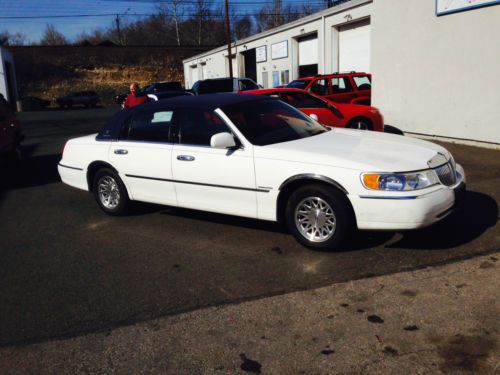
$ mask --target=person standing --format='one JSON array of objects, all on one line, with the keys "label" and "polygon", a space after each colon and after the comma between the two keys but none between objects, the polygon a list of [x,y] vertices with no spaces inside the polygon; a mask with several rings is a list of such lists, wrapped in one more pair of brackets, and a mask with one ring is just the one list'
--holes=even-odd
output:
[{"label": "person standing", "polygon": [[123,104],[123,108],[130,108],[148,102],[149,100],[148,96],[140,91],[139,85],[136,81],[130,85],[130,93],[125,100]]}]

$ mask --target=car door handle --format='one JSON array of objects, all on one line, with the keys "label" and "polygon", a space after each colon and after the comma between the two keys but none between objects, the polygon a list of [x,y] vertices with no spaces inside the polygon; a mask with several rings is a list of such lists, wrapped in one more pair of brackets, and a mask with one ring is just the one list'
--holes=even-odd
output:
[{"label": "car door handle", "polygon": [[114,153],[118,155],[123,155],[128,154],[128,150],[122,149],[118,149],[114,150]]},{"label": "car door handle", "polygon": [[195,157],[194,156],[186,155],[178,155],[177,158],[177,160],[184,161],[194,161],[195,159]]}]

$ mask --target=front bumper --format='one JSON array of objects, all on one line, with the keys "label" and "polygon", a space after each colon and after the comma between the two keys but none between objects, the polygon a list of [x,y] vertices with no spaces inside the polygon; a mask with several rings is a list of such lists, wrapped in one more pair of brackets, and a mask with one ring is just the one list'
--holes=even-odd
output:
[{"label": "front bumper", "polygon": [[358,228],[364,230],[407,230],[421,228],[431,225],[443,219],[448,216],[456,209],[460,208],[464,200],[466,188],[466,184],[462,168],[458,166],[461,173],[461,179],[453,187],[440,186],[440,188],[428,193],[419,195],[395,196],[387,195],[383,197],[379,196],[348,196],[355,212]]}]

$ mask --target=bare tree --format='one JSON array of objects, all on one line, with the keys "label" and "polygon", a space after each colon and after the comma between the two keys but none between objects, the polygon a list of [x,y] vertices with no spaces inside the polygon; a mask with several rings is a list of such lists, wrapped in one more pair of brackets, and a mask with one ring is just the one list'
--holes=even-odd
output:
[{"label": "bare tree", "polygon": [[195,11],[194,13],[197,21],[197,44],[200,45],[202,44],[203,34],[205,23],[210,20],[211,12],[211,8],[212,2],[209,0],[196,0]]},{"label": "bare tree", "polygon": [[24,45],[26,42],[26,35],[20,32],[11,33],[6,30],[2,32],[0,32],[0,46],[4,45],[5,46],[9,46]]},{"label": "bare tree", "polygon": [[156,7],[159,16],[163,18],[165,25],[170,24],[171,19],[175,33],[175,39],[178,46],[182,45],[181,44],[181,19],[183,15],[184,0],[169,0],[168,3],[163,1],[158,3]]},{"label": "bare tree", "polygon": [[252,22],[249,16],[245,15],[244,17],[238,19],[233,22],[233,32],[234,38],[235,40],[239,40],[247,37],[251,35],[252,31]]},{"label": "bare tree", "polygon": [[47,24],[46,28],[42,37],[40,41],[41,46],[42,45],[67,45],[68,41],[66,37],[61,33],[51,24]]}]

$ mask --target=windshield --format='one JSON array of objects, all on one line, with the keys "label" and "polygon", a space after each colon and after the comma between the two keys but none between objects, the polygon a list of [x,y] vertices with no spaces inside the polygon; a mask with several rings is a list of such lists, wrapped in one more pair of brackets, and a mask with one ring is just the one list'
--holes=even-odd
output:
[{"label": "windshield", "polygon": [[327,129],[301,112],[286,104],[278,100],[266,100],[261,101],[241,103],[224,107],[221,108],[233,123],[252,144],[262,146],[277,143],[291,141],[316,135],[327,131]]},{"label": "windshield", "polygon": [[291,82],[285,87],[291,88],[302,89],[304,89],[310,82],[310,80],[295,80]]}]

